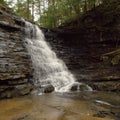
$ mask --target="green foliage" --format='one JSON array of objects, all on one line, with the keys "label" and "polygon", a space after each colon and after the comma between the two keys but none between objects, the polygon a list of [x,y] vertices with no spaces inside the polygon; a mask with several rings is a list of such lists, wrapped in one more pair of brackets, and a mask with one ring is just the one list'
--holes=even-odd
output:
[{"label": "green foliage", "polygon": [[116,50],[105,54],[101,56],[101,60],[106,61],[108,61],[110,58],[112,65],[115,65],[119,63],[120,61],[120,48],[119,48],[117,49]]},{"label": "green foliage", "polygon": [[0,5],[4,6],[8,6],[6,1],[4,0],[0,0]]},{"label": "green foliage", "polygon": [[27,1],[21,1],[23,2],[19,1],[15,4],[14,9],[15,13],[19,16],[29,20],[33,19],[32,18],[31,16],[32,16],[30,12],[30,10],[28,10],[27,5]]},{"label": "green foliage", "polygon": [[120,48],[119,48],[113,52],[115,53],[113,55],[112,53],[112,58],[111,63],[114,65],[118,64],[120,61]]},{"label": "green foliage", "polygon": [[[103,2],[100,0],[52,0],[48,6],[47,11],[46,9],[40,17],[39,20],[41,25],[51,28],[53,27],[57,27],[62,24],[66,22],[67,21],[73,20],[74,19],[78,17],[85,12],[90,9],[91,9],[97,5],[101,4]],[[47,18],[47,22],[46,20]]]},{"label": "green foliage", "polygon": [[0,3],[3,4],[7,4],[5,3],[11,4],[12,2],[12,5],[11,5],[16,13],[18,15],[29,20],[34,21],[38,24],[42,26],[44,26],[50,28],[58,27],[60,25],[66,22],[67,21],[69,21],[79,17],[81,15],[87,11],[94,8],[99,5],[99,4],[104,3],[104,5],[109,6],[111,5],[111,1],[116,1],[114,0],[18,0],[15,2],[12,0],[1,0]]},{"label": "green foliage", "polygon": [[120,59],[120,54],[115,56],[114,56],[111,61],[112,64],[115,65],[119,63]]}]

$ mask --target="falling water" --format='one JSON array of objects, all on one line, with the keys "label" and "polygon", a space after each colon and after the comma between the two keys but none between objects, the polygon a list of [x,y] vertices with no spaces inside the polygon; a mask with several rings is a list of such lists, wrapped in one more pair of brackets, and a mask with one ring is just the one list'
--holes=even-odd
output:
[{"label": "falling water", "polygon": [[[56,54],[55,53],[51,48],[50,46],[45,40],[44,36],[42,32],[39,28],[39,27],[28,22],[25,22],[26,26],[25,32],[26,34],[26,39],[25,39],[27,44],[26,45],[29,53],[30,53],[33,64],[34,70],[34,77],[35,81],[34,82],[35,84],[39,84],[43,86],[47,84],[51,84],[55,87],[55,91],[64,92],[68,91],[73,84],[74,84],[76,80],[74,76],[70,72],[63,61],[57,58]],[[89,86],[88,89],[90,89]],[[81,84],[80,82],[79,84]]]}]

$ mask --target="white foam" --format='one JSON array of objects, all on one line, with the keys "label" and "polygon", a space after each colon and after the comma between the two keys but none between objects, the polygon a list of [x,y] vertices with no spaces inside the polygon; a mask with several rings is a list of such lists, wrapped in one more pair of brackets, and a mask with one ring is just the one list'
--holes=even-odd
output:
[{"label": "white foam", "polygon": [[76,80],[74,76],[68,69],[65,64],[62,60],[58,59],[54,51],[52,51],[51,47],[49,45],[45,40],[44,35],[40,29],[39,28],[39,27],[28,22],[25,22],[26,26],[25,32],[26,34],[26,45],[31,56],[33,64],[34,70],[34,74],[35,84],[39,84],[38,83],[42,85],[50,83],[51,84],[55,87],[55,91],[60,92],[65,92],[69,91],[71,86],[75,83]]}]

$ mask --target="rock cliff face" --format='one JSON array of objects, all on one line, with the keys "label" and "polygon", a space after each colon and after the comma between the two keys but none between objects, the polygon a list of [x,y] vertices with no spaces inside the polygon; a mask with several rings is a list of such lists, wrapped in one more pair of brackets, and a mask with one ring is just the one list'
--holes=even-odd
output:
[{"label": "rock cliff face", "polygon": [[15,96],[27,94],[29,93],[32,87],[31,88],[30,80],[32,77],[32,67],[31,60],[24,45],[24,41],[23,32],[24,32],[22,28],[24,25],[24,23],[22,21],[15,17],[15,15],[10,11],[12,10],[0,6],[0,98],[12,97]]},{"label": "rock cliff face", "polygon": [[[74,34],[68,33],[59,33],[59,32],[54,34],[54,32],[52,33],[54,37],[51,37],[51,39],[47,32],[47,34],[46,38],[51,45],[54,51],[57,53],[58,57],[62,59],[67,65],[69,69],[76,77],[78,81],[87,83],[88,84],[96,90],[109,91],[120,91],[120,64],[114,65],[112,65],[111,60],[112,59],[102,60],[101,57],[102,55],[115,49],[115,45],[107,44],[101,42],[99,43],[92,43],[91,40],[95,38],[93,37],[90,38],[92,39],[88,39],[86,38],[88,34],[82,34],[82,35],[78,33],[79,34],[73,33]],[[97,40],[100,38],[96,39]]]},{"label": "rock cliff face", "polygon": [[[77,20],[73,21],[72,21],[57,29],[46,32],[46,37],[59,57],[63,59],[66,63],[69,68],[75,75],[78,81],[86,82],[87,83],[97,90],[110,91],[120,91],[120,64],[114,65],[112,65],[111,60],[111,55],[110,58],[106,60],[106,59],[102,60],[101,57],[104,54],[113,51],[117,48],[119,47],[120,43],[120,10],[119,1],[116,1],[106,7],[105,5],[101,5],[96,8],[95,10],[91,10]],[[112,5],[114,6],[109,6]]]},{"label": "rock cliff face", "polygon": [[[47,40],[51,45],[53,50],[57,53],[58,57],[64,60],[68,67],[76,77],[78,81],[87,83],[91,86],[96,90],[111,91],[120,91],[120,64],[114,65],[111,64],[111,58],[102,60],[100,59],[103,54],[110,52],[116,49],[120,44],[120,15],[120,10],[118,6],[119,4],[115,2],[114,5],[118,7],[112,8],[109,6],[107,8],[102,5],[98,7],[94,10],[89,11],[84,15],[77,20],[76,21],[72,21],[61,27],[57,29],[51,30],[46,29],[42,28],[45,34]],[[11,97],[28,94],[32,89],[31,81],[33,72],[32,67],[31,59],[25,47],[24,42],[24,22],[16,17],[10,10],[0,6],[0,98],[6,98]],[[117,12],[112,11],[116,9]]]}]

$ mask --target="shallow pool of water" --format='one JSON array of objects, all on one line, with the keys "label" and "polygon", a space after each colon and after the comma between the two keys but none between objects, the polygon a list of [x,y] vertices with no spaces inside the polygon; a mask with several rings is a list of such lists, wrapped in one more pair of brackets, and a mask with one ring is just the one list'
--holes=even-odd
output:
[{"label": "shallow pool of water", "polygon": [[39,96],[37,95],[31,95],[19,98],[16,98],[5,100],[0,101],[0,120],[119,120],[120,118],[120,97],[119,95],[114,93],[94,92],[85,92],[79,93],[73,92],[75,93],[67,93],[61,94],[57,93],[45,94]]}]

